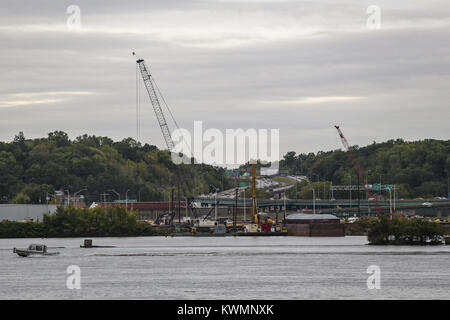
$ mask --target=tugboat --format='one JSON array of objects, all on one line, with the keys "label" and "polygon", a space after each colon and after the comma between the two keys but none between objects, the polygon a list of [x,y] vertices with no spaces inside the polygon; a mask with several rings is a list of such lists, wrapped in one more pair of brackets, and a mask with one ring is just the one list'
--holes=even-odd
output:
[{"label": "tugboat", "polygon": [[22,257],[27,257],[31,255],[39,255],[52,256],[57,255],[60,253],[58,252],[48,252],[47,250],[47,246],[42,244],[30,244],[28,248],[26,249],[13,248],[13,252]]}]

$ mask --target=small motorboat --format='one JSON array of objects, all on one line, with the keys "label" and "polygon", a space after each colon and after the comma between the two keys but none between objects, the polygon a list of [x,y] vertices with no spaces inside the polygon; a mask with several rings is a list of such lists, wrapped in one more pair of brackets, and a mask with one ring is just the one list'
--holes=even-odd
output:
[{"label": "small motorboat", "polygon": [[28,248],[26,249],[15,248],[14,247],[13,252],[22,257],[27,257],[31,255],[39,255],[52,256],[57,255],[60,253],[58,252],[48,252],[47,250],[47,246],[42,244],[30,244]]}]

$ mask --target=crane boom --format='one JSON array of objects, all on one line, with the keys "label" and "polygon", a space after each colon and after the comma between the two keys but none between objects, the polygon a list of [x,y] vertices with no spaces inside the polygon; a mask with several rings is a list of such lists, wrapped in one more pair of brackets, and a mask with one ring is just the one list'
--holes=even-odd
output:
[{"label": "crane boom", "polygon": [[168,126],[157,94],[153,82],[154,82],[148,68],[145,63],[143,59],[139,59],[135,62],[137,62],[147,91],[152,105],[155,112],[156,116],[164,137],[167,147],[170,152],[173,152],[175,148],[174,143],[171,136],[170,131]]},{"label": "crane boom", "polygon": [[[355,169],[360,180],[365,184],[367,184],[367,183],[363,175],[359,165],[354,156],[352,152],[349,144],[347,140],[340,129],[339,125],[334,125],[337,130],[343,145],[346,150],[347,154],[351,161]],[[373,197],[375,202],[375,207],[378,215],[381,213],[381,209],[378,204],[378,202],[376,199],[368,189],[367,191],[371,198]],[[359,190],[359,182],[358,184],[358,192]]]}]

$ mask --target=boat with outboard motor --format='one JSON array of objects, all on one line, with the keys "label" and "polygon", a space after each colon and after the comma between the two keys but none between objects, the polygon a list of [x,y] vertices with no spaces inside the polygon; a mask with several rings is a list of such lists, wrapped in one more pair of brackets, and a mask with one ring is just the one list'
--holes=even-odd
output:
[{"label": "boat with outboard motor", "polygon": [[22,257],[27,257],[31,255],[37,255],[52,256],[57,255],[60,253],[58,252],[48,252],[47,250],[47,246],[43,244],[30,244],[28,248],[27,249],[13,248],[13,252]]}]

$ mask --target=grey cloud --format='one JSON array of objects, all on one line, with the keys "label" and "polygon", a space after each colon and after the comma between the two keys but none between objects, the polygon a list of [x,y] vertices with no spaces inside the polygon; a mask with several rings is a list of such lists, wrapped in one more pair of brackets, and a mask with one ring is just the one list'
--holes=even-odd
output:
[{"label": "grey cloud", "polygon": [[[378,30],[365,30],[365,9],[372,1],[288,1],[277,3],[250,1],[138,1],[131,4],[121,1],[80,1],[83,26],[92,27],[90,32],[72,32],[61,30],[67,17],[65,9],[72,2],[30,2],[2,1],[0,17],[0,70],[0,100],[12,92],[87,91],[94,93],[86,96],[64,96],[63,102],[0,108],[0,140],[11,140],[18,131],[24,131],[27,136],[37,137],[58,129],[67,131],[73,137],[85,133],[110,136],[116,139],[135,135],[135,63],[130,51],[136,50],[148,62],[180,125],[191,129],[195,120],[203,120],[205,128],[280,128],[282,154],[290,150],[304,152],[341,148],[332,125],[340,123],[352,144],[363,144],[399,137],[407,139],[436,138],[448,139],[449,97],[450,49],[446,46],[450,33],[448,26],[450,5],[443,1],[434,1],[432,6],[422,1],[378,1],[382,11],[382,28]],[[163,147],[164,143],[148,99],[142,90],[142,140]],[[366,98],[356,101],[323,103],[310,105],[286,105],[283,101],[319,96],[357,96]],[[211,40],[215,44],[232,39],[244,41],[236,46],[215,47],[201,46]],[[276,34],[261,40],[264,30],[286,30],[290,35]],[[207,34],[211,15],[217,18],[217,33]],[[54,26],[55,30],[43,31],[28,29],[38,25]],[[300,27],[317,26],[317,31],[304,35]],[[255,30],[240,30],[239,26],[248,27],[247,19],[254,24]],[[186,12],[184,20],[173,19],[175,12]],[[107,28],[117,28],[125,33],[106,32]],[[154,18],[161,22],[160,29],[154,30]],[[172,31],[172,36],[165,38],[164,30]],[[147,32],[136,33],[138,25]],[[202,26],[197,32],[191,25]],[[255,41],[245,41],[254,36]]]}]

